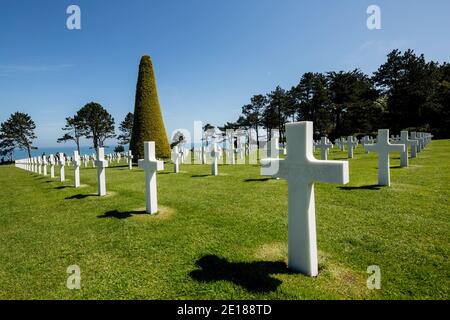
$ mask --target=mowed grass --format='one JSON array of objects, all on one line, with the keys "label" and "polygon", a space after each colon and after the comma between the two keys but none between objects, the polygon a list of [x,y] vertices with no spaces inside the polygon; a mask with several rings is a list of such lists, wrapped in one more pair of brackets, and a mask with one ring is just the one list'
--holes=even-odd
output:
[{"label": "mowed grass", "polygon": [[[399,154],[392,154],[391,187],[377,187],[377,154],[364,154],[360,145],[350,163],[350,183],[345,186],[316,183],[316,212],[320,275],[314,279],[287,270],[287,181],[261,178],[258,165],[220,165],[218,177],[210,177],[210,165],[182,165],[179,175],[171,174],[172,164],[166,164],[166,171],[157,174],[159,204],[162,211],[154,217],[141,213],[145,206],[143,171],[135,167],[130,172],[124,164],[107,168],[107,187],[109,195],[102,198],[96,196],[96,168],[81,168],[82,188],[72,188],[72,168],[66,168],[66,183],[9,166],[0,166],[0,298],[5,299],[414,299],[448,299],[450,274],[449,254],[450,140],[434,141],[405,168],[399,168]],[[67,269],[72,264],[81,268],[81,290],[66,289]],[[378,265],[381,270],[381,290],[369,290],[366,285],[369,265]],[[332,150],[330,159],[346,159],[346,152]]]}]

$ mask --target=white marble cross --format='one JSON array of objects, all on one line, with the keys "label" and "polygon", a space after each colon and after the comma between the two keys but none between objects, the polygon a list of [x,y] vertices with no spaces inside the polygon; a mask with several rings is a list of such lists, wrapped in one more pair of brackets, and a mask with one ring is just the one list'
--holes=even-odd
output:
[{"label": "white marble cross", "polygon": [[172,152],[172,159],[174,166],[174,173],[179,173],[179,166],[180,160],[182,157],[179,152],[179,148],[178,146],[174,146]]},{"label": "white marble cross", "polygon": [[[370,137],[368,136],[364,136],[361,140],[363,147],[363,149],[365,145],[370,143],[371,141]],[[365,150],[365,153],[367,154],[370,152],[367,150]]]},{"label": "white marble cross", "polygon": [[101,196],[105,196],[106,194],[106,169],[108,166],[108,160],[104,160],[104,148],[98,147],[97,150],[97,159],[95,162],[96,168],[97,166],[98,189],[98,195]]},{"label": "white marble cross", "polygon": [[418,139],[419,143],[418,145],[419,147],[418,152],[420,152],[424,149],[425,145],[424,144],[424,140],[422,136],[422,133],[418,132],[414,132],[411,134],[414,134],[414,138]]},{"label": "white marble cross", "polygon": [[321,149],[321,160],[327,160],[328,150],[330,147],[331,149],[333,145],[330,143],[326,137],[321,137],[320,145],[319,145]]},{"label": "white marble cross", "polygon": [[341,151],[345,151],[345,144],[348,142],[344,139],[346,138],[341,137],[343,138],[340,138],[340,149]]},{"label": "white marble cross", "polygon": [[201,162],[202,164],[206,164],[207,163],[206,158],[206,149],[204,145],[202,145],[201,150]]},{"label": "white marble cross", "polygon": [[47,157],[45,154],[42,158],[43,168],[43,175],[46,176],[47,176]]},{"label": "white marble cross", "polygon": [[132,154],[132,151],[130,150],[129,149],[127,157],[128,159],[128,164],[129,170],[132,170],[132,159],[134,158]]},{"label": "white marble cross", "polygon": [[64,153],[59,153],[59,157],[60,173],[60,182],[64,182],[65,180],[65,172],[64,168],[65,164],[65,160]]},{"label": "white marble cross", "polygon": [[227,150],[226,148],[227,156],[226,160],[227,164],[235,165],[236,164],[235,159],[235,155],[234,140],[233,136],[229,136],[231,137],[228,137],[228,146]]},{"label": "white marble cross", "polygon": [[401,145],[391,144],[389,141],[389,129],[378,129],[377,144],[368,144],[363,147],[369,151],[373,151],[378,153],[378,184],[384,186],[390,186],[390,176],[389,157],[389,153],[394,152],[405,152],[405,146]]},{"label": "white marble cross", "polygon": [[216,142],[213,142],[213,144],[211,154],[212,160],[211,169],[212,173],[210,173],[214,176],[217,176],[218,174],[218,161],[220,156],[220,152],[218,151],[218,147]]},{"label": "white marble cross", "polygon": [[279,139],[278,134],[273,132],[272,135],[273,135],[268,146],[269,148],[268,157],[271,158],[279,158],[279,152],[280,154],[279,145]]},{"label": "white marble cross", "polygon": [[405,145],[405,152],[401,152],[401,166],[403,167],[407,167],[409,163],[408,162],[408,146],[412,147],[411,148],[411,158],[417,157],[416,156],[416,148],[418,143],[417,140],[410,140],[408,137],[408,131],[402,131],[401,130],[399,143]]},{"label": "white marble cross", "polygon": [[138,166],[145,171],[146,183],[145,182],[146,188],[146,212],[152,214],[156,214],[158,210],[157,199],[157,195],[156,172],[164,169],[164,162],[162,161],[156,160],[155,153],[155,142],[144,142],[144,160],[138,160]]},{"label": "white marble cross", "polygon": [[353,153],[355,147],[356,149],[357,143],[356,141],[355,143],[353,136],[348,136],[347,141],[348,154],[348,158],[353,158]]},{"label": "white marble cross", "polygon": [[42,161],[42,159],[39,155],[37,158],[37,165],[38,171],[37,169],[39,176],[42,172],[41,171],[42,167],[41,169]]},{"label": "white marble cross", "polygon": [[53,154],[50,154],[49,158],[50,168],[50,177],[53,178],[55,177],[54,171],[55,163],[55,159]]},{"label": "white marble cross", "polygon": [[411,140],[413,140],[417,141],[416,152],[418,153],[422,151],[419,135],[418,136],[417,132],[411,132]]},{"label": "white marble cross", "polygon": [[80,167],[81,163],[80,158],[78,151],[74,151],[73,159],[74,171],[74,187],[77,188],[80,186]]},{"label": "white marble cross", "polygon": [[261,161],[261,174],[265,175],[282,177],[288,180],[288,265],[292,270],[300,272],[310,276],[316,276],[318,272],[317,247],[316,238],[315,208],[314,185],[315,181],[332,183],[345,184],[349,181],[348,161],[330,161],[316,160],[313,155],[312,147],[313,139],[313,122],[306,121],[304,122],[290,123],[286,124],[286,134],[288,145],[288,154],[286,160],[276,159],[265,159]]}]

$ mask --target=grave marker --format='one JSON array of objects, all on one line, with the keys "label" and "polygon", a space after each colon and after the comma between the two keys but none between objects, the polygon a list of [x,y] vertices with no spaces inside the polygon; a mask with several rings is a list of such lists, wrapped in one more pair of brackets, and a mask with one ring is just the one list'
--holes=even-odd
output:
[{"label": "grave marker", "polygon": [[389,141],[389,129],[378,129],[377,143],[365,145],[365,149],[379,153],[378,154],[378,184],[384,186],[390,186],[390,176],[389,157],[389,153],[394,152],[404,152],[406,146],[402,145],[391,144]]},{"label": "grave marker", "polygon": [[95,164],[97,168],[98,190],[98,195],[101,196],[105,196],[106,194],[106,169],[108,166],[108,160],[105,160],[104,149],[99,147],[97,149],[97,159],[95,162]]},{"label": "grave marker", "polygon": [[65,164],[65,160],[64,153],[59,153],[59,157],[60,173],[60,182],[64,182],[65,180],[65,169],[64,171]]},{"label": "grave marker", "polygon": [[158,210],[157,199],[157,195],[156,172],[164,169],[164,162],[155,159],[155,142],[144,142],[144,159],[138,161],[138,166],[145,171],[146,183],[145,181],[146,189],[146,212],[151,214],[155,214]]},{"label": "grave marker", "polygon": [[316,160],[313,155],[313,122],[304,122],[290,123],[286,124],[286,134],[288,145],[288,155],[286,160],[274,159],[265,159],[261,161],[261,175],[277,176],[288,179],[288,266],[292,269],[310,276],[317,276],[318,270],[315,213],[314,186],[315,181],[333,183],[346,184],[349,180],[348,161],[330,161]]}]

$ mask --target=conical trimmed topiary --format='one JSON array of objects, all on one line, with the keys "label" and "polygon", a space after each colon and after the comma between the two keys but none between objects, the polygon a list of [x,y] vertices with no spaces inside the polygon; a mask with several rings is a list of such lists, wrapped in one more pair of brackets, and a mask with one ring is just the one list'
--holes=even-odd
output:
[{"label": "conical trimmed topiary", "polygon": [[134,120],[132,134],[130,144],[130,148],[134,156],[134,160],[143,159],[144,155],[144,141],[155,141],[156,156],[159,158],[170,159],[170,148],[163,120],[157,93],[156,84],[151,58],[146,55],[141,58],[137,83],[134,114]]}]

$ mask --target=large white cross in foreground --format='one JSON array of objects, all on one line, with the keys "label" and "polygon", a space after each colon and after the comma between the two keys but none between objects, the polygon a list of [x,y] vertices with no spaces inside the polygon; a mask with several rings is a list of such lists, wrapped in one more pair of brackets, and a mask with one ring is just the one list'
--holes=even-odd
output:
[{"label": "large white cross in foreground", "polygon": [[373,151],[378,153],[378,184],[382,186],[390,186],[390,178],[389,155],[390,152],[405,152],[405,145],[401,145],[391,144],[389,141],[389,129],[378,129],[377,144],[368,144],[364,145],[365,150]]},{"label": "large white cross in foreground", "polygon": [[312,146],[313,140],[313,122],[304,122],[290,123],[286,124],[286,135],[288,146],[287,156],[286,160],[276,159],[265,159],[261,161],[261,174],[265,175],[282,177],[288,180],[288,265],[292,270],[300,272],[310,276],[317,276],[318,270],[315,213],[314,181],[343,184],[349,183],[348,161],[328,161],[314,159]]},{"label": "large white cross in foreground", "polygon": [[144,142],[144,160],[138,160],[138,166],[145,171],[146,183],[146,212],[151,214],[155,214],[158,210],[157,199],[156,171],[164,170],[164,162],[162,161],[156,160],[155,153],[155,142]]}]

